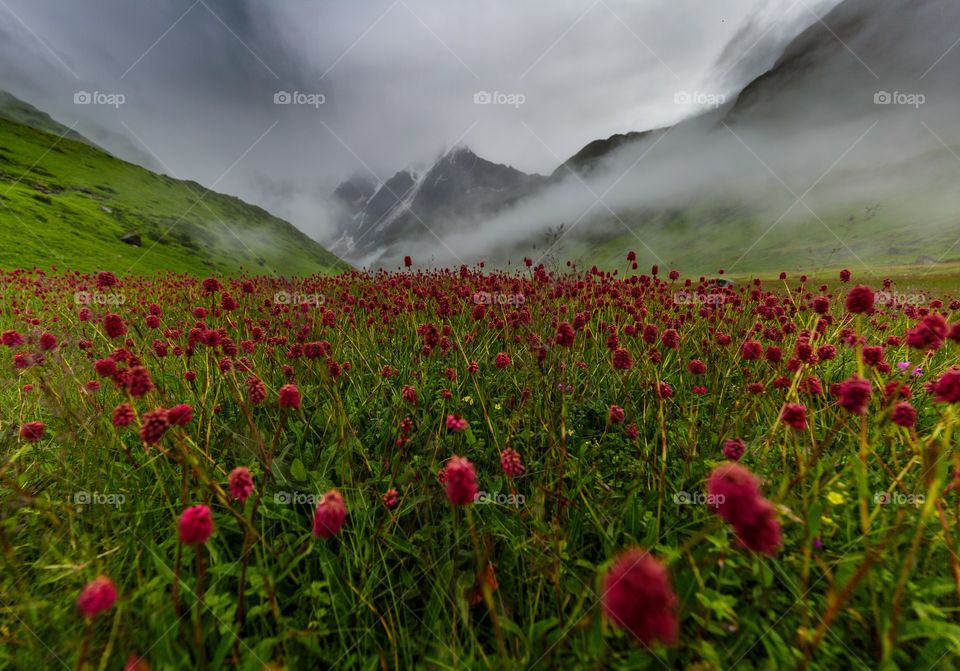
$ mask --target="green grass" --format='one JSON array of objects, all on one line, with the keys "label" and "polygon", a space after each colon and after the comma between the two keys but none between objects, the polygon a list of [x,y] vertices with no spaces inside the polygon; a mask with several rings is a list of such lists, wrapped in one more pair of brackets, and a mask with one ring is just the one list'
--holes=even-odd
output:
[{"label": "green grass", "polygon": [[[55,136],[0,117],[0,268],[59,265],[82,271],[109,270],[123,274],[168,270],[201,274],[213,272],[234,274],[243,268],[260,273],[292,275],[337,272],[349,266],[287,222],[234,197],[208,191],[201,185],[153,173],[79,141]],[[122,235],[135,231],[141,235],[140,248],[120,241]]]}]

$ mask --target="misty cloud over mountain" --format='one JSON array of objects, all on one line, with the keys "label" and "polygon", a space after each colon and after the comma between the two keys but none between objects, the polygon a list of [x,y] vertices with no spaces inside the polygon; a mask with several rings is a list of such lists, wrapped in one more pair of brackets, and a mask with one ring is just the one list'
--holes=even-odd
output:
[{"label": "misty cloud over mountain", "polygon": [[[533,3],[494,2],[455,8],[438,0],[308,3],[211,0],[137,4],[108,0],[52,5],[24,0],[8,0],[0,10],[0,87],[30,102],[119,155],[240,196],[269,208],[322,240],[339,236],[337,213],[327,207],[338,182],[361,171],[378,183],[409,167],[427,170],[450,148],[462,142],[487,161],[545,175],[591,140],[609,135],[671,125],[699,110],[673,102],[678,91],[731,94],[775,60],[786,42],[837,1],[737,0],[706,4],[695,0],[673,2]],[[123,106],[74,105],[77,91],[124,94]],[[278,91],[323,95],[323,105],[274,105]],[[475,104],[475,94],[483,91],[524,97],[521,106]]]}]

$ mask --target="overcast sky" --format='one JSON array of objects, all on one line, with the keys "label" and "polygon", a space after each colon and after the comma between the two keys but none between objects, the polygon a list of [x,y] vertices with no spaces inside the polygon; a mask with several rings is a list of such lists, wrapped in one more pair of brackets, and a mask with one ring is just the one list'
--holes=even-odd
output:
[{"label": "overcast sky", "polygon": [[[361,169],[382,180],[409,164],[425,164],[459,141],[482,156],[526,171],[546,173],[591,140],[619,132],[666,126],[698,111],[697,105],[677,104],[677,94],[729,95],[772,64],[786,42],[836,4],[837,0],[491,0],[478,3],[459,0],[273,0],[170,0],[148,3],[125,0],[0,0],[0,86],[96,138],[119,154],[125,137],[173,174],[264,205],[311,233],[322,234],[325,226],[318,203],[339,180]],[[77,91],[124,95],[121,106],[73,103]],[[274,103],[277,92],[304,93],[286,105]],[[489,93],[493,104],[476,104],[481,92]],[[93,126],[118,134],[112,140]]]}]

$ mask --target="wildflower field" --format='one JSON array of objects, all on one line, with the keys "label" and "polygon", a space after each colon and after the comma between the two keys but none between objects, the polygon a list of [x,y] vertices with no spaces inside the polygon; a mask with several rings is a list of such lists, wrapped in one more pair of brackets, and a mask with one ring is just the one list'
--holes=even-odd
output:
[{"label": "wildflower field", "polygon": [[0,430],[3,452],[0,462],[0,666],[5,668],[172,669],[951,669],[960,664],[960,451],[960,295],[946,291],[910,293],[873,276],[725,281],[654,270],[614,274],[570,268],[560,275],[533,264],[512,273],[474,269],[361,273],[283,280],[265,277],[130,276],[27,270],[0,273]]}]

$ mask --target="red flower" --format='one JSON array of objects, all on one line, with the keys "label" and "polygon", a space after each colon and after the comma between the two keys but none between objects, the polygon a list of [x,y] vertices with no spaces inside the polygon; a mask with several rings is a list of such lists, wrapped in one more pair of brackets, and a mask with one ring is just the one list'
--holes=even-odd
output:
[{"label": "red flower", "polygon": [[167,410],[167,419],[171,425],[184,425],[190,422],[193,418],[192,407],[187,404],[180,404]]},{"label": "red flower", "polygon": [[612,364],[615,369],[620,370],[627,370],[631,368],[633,364],[633,361],[629,351],[623,348],[616,348],[612,354]]},{"label": "red flower", "polygon": [[142,397],[154,389],[154,385],[147,369],[142,366],[134,366],[128,370],[125,379],[125,385],[132,396],[136,398]]},{"label": "red flower", "polygon": [[57,339],[53,334],[49,333],[43,333],[40,337],[39,341],[39,345],[40,349],[44,351],[48,351],[56,348],[57,344]]},{"label": "red flower", "polygon": [[735,461],[739,461],[743,455],[745,450],[745,445],[742,439],[737,438],[735,439],[730,439],[725,441],[723,448],[723,454],[728,460]]},{"label": "red flower", "polygon": [[924,316],[918,324],[907,332],[906,341],[909,346],[920,350],[935,349],[939,348],[948,335],[948,328],[944,318],[940,315],[935,313]]},{"label": "red flower", "polygon": [[861,415],[865,413],[870,401],[871,385],[868,380],[854,376],[840,383],[836,386],[836,390],[840,406],[851,413]]},{"label": "red flower", "polygon": [[960,369],[954,368],[944,373],[935,384],[933,390],[937,401],[944,403],[960,403]]},{"label": "red flower", "polygon": [[143,442],[148,446],[152,445],[160,441],[168,429],[169,425],[166,409],[160,408],[147,412],[143,415],[139,434]]},{"label": "red flower", "polygon": [[453,432],[459,432],[465,430],[468,424],[465,419],[452,415],[448,415],[446,419],[446,425],[447,429]]},{"label": "red flower", "polygon": [[300,392],[297,386],[293,384],[284,384],[279,391],[279,405],[282,407],[287,407],[295,409],[299,408],[301,404],[301,397]]},{"label": "red flower", "polygon": [[393,508],[397,504],[398,500],[398,494],[397,489],[391,488],[384,493],[383,497],[384,504],[389,508]]},{"label": "red flower", "polygon": [[10,330],[3,332],[0,336],[0,341],[6,346],[10,348],[15,348],[24,343],[24,339],[22,335],[16,331]]},{"label": "red flower", "polygon": [[20,437],[30,443],[36,443],[43,437],[45,430],[45,426],[43,422],[39,421],[31,421],[23,424],[20,431]]},{"label": "red flower", "polygon": [[558,345],[566,347],[572,347],[574,343],[575,332],[572,326],[567,322],[562,322],[558,325],[555,340]]},{"label": "red flower", "polygon": [[120,403],[114,410],[112,414],[112,424],[116,427],[121,427],[129,425],[135,418],[135,413],[133,407],[128,403]]},{"label": "red flower", "polygon": [[677,616],[678,600],[673,590],[667,569],[648,553],[638,548],[632,548],[621,553],[606,574],[603,581],[602,603],[605,614],[618,627],[626,630],[642,644],[647,645],[659,641],[669,645],[675,643],[678,635],[678,623]]},{"label": "red flower", "polygon": [[875,298],[874,293],[870,288],[863,285],[856,285],[848,294],[846,300],[846,310],[852,313],[865,313],[869,312],[873,309]]},{"label": "red flower", "polygon": [[761,495],[757,478],[747,468],[735,463],[717,466],[710,474],[707,485],[709,499],[707,504],[724,519],[732,527],[739,542],[750,550],[774,556],[781,543],[781,531],[774,506]]},{"label": "red flower", "polygon": [[120,315],[112,313],[109,313],[104,317],[103,324],[108,337],[112,339],[122,336],[126,333],[126,328]]},{"label": "red flower", "polygon": [[916,411],[908,401],[903,401],[895,404],[891,417],[892,422],[900,426],[911,428],[915,425],[917,417]]},{"label": "red flower", "polygon": [[474,466],[469,460],[454,455],[444,468],[444,475],[448,500],[454,505],[466,505],[474,502],[478,491]]},{"label": "red flower", "polygon": [[801,404],[787,404],[782,408],[781,417],[782,421],[787,425],[797,430],[801,430],[805,429],[807,425],[806,408]]},{"label": "red flower", "polygon": [[248,399],[252,405],[256,405],[262,402],[266,399],[266,386],[257,376],[250,376],[246,379],[246,383],[248,394]]},{"label": "red flower", "polygon": [[85,586],[78,597],[76,604],[81,613],[86,617],[92,618],[111,608],[117,599],[117,591],[113,582],[107,576],[99,576]]},{"label": "red flower", "polygon": [[331,490],[322,496],[315,509],[313,524],[313,535],[317,538],[329,539],[336,535],[342,526],[346,515],[346,509],[344,499],[338,491]]},{"label": "red flower", "polygon": [[625,412],[623,408],[617,405],[611,405],[609,409],[609,420],[611,424],[618,424],[624,421],[625,417]]},{"label": "red flower", "polygon": [[113,273],[105,271],[97,272],[96,281],[97,287],[101,289],[116,286],[119,282]]},{"label": "red flower", "polygon": [[495,360],[495,364],[498,369],[503,369],[510,365],[511,361],[508,355],[503,352],[501,352],[496,355]]},{"label": "red flower", "polygon": [[186,508],[179,518],[178,529],[180,542],[189,545],[203,545],[213,533],[214,525],[210,508],[202,504]]},{"label": "red flower", "polygon": [[519,453],[511,448],[507,447],[502,451],[500,461],[502,470],[506,476],[517,477],[523,474],[525,469]]},{"label": "red flower", "polygon": [[404,266],[408,268],[412,266],[412,260],[411,256],[407,255],[408,256],[404,256]]},{"label": "red flower", "polygon": [[231,497],[243,503],[251,494],[254,488],[254,483],[250,472],[248,468],[244,466],[238,466],[230,472],[228,479],[228,485]]},{"label": "red flower", "polygon": [[694,359],[689,362],[688,366],[688,370],[691,374],[696,375],[702,375],[706,373],[706,367],[703,361],[699,359]]},{"label": "red flower", "polygon": [[748,340],[741,346],[741,358],[744,360],[759,360],[763,354],[763,347],[761,343],[755,340]]}]

